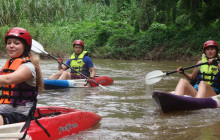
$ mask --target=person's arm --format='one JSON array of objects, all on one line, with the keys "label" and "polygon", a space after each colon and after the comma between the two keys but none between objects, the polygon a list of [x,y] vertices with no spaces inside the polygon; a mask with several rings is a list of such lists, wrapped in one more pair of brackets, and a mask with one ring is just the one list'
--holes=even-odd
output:
[{"label": "person's arm", "polygon": [[[62,64],[63,60],[59,59],[58,60],[58,70],[67,70],[69,68],[67,67],[66,66]],[[65,63],[68,65],[70,64],[70,59]]]},{"label": "person's arm", "polygon": [[96,73],[94,67],[91,67],[89,68],[90,72],[90,77],[93,78],[94,78]]},{"label": "person's arm", "polygon": [[[191,81],[196,79],[198,74],[199,68],[197,67],[193,70],[192,74],[190,74],[184,71],[182,72],[180,68],[179,68],[176,70],[180,73],[186,78]],[[200,64],[202,62],[200,61],[196,64]]]},{"label": "person's arm", "polygon": [[92,61],[90,57],[86,56],[85,56],[83,61],[85,62],[83,63],[86,63],[90,71],[90,77],[92,80],[95,76],[96,72]]},{"label": "person's arm", "polygon": [[192,74],[190,74],[185,72],[183,73],[184,77],[188,78],[187,79],[191,81],[196,79],[198,74],[198,70],[199,70],[197,66],[193,71]]},{"label": "person's arm", "polygon": [[5,75],[0,75],[0,86],[15,84],[21,83],[30,79],[33,77],[31,72],[30,69],[25,66],[20,66],[17,70],[12,73]]},{"label": "person's arm", "polygon": [[59,63],[58,64],[58,70],[66,70],[68,68],[66,66]]}]

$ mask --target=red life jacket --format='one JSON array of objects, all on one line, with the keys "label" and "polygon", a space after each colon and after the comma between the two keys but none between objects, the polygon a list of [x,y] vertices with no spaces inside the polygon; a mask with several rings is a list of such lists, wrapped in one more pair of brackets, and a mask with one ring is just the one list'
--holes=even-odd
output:
[{"label": "red life jacket", "polygon": [[[33,102],[37,100],[38,88],[27,84],[27,83],[24,82],[16,84],[8,85],[1,87],[2,91],[2,95],[0,97],[0,104],[6,104],[21,105],[25,105],[27,101],[28,102]],[[1,74],[4,75],[11,73],[18,69],[18,67],[22,64],[27,62],[31,62],[29,57],[25,57],[27,58],[19,58],[7,60],[6,64],[4,66]]]}]

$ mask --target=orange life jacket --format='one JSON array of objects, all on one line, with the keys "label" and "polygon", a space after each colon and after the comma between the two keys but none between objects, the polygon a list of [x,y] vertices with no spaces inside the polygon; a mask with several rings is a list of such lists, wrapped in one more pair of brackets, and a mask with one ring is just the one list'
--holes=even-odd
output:
[{"label": "orange life jacket", "polygon": [[[27,101],[28,102],[32,102],[37,100],[36,99],[38,92],[37,87],[34,87],[24,82],[16,84],[8,85],[1,87],[2,91],[2,95],[0,97],[0,104],[6,104],[21,105],[25,105]],[[27,62],[31,62],[29,57],[25,57],[27,58],[19,58],[7,60],[6,64],[4,66],[1,74],[4,75],[11,73],[18,69],[18,67],[22,64]]]}]

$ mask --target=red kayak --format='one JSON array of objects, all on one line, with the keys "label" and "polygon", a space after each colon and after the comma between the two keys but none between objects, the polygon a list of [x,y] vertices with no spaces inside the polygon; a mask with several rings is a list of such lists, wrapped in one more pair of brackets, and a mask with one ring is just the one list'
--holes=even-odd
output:
[{"label": "red kayak", "polygon": [[[46,129],[50,136],[49,138],[48,136],[44,130],[33,120],[31,122],[29,130],[28,128],[26,139],[39,140],[53,140],[62,138],[79,132],[87,129],[90,128],[96,124],[101,120],[101,116],[98,115],[92,112],[83,111],[64,107],[38,107],[34,115],[35,117],[39,118],[38,120],[42,126]],[[23,135],[23,131],[21,134],[20,131],[22,127],[23,127],[24,123],[15,123],[17,124],[13,124],[0,126],[0,137],[3,138],[21,138]]]},{"label": "red kayak", "polygon": [[91,82],[93,81],[88,81],[88,83],[89,83],[91,87],[95,87],[99,86],[95,83],[101,84],[99,85],[105,86],[112,85],[114,81],[113,79],[107,76],[98,76],[94,77],[94,81],[97,83]]}]

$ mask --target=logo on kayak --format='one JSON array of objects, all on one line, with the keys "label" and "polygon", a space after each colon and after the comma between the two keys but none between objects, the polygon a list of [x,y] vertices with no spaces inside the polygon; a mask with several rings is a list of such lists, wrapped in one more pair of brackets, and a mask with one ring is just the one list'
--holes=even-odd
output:
[{"label": "logo on kayak", "polygon": [[101,81],[98,82],[100,83],[105,83],[107,81],[103,80]]},{"label": "logo on kayak", "polygon": [[59,130],[59,134],[60,134],[65,131],[69,131],[68,132],[72,129],[78,127],[77,123],[73,123],[75,124],[68,124],[65,126],[64,127],[60,126],[58,130]]}]

